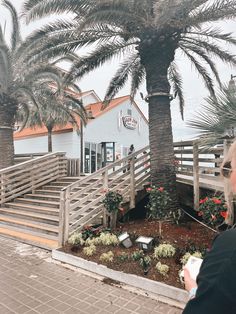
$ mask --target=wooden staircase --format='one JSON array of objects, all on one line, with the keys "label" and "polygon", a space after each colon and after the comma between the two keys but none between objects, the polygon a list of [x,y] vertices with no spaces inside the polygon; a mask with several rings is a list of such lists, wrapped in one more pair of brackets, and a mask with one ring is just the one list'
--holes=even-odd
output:
[{"label": "wooden staircase", "polygon": [[49,249],[58,247],[59,219],[60,195],[60,190],[74,182],[78,181],[81,178],[75,177],[63,177],[47,184],[35,190],[34,193],[27,193],[22,196],[16,198],[12,201],[5,203],[3,207],[0,210],[0,233],[10,235],[13,237],[20,238],[22,241],[34,244]]},{"label": "wooden staircase", "polygon": [[60,153],[50,154],[27,161],[6,169],[0,170],[1,181],[0,234],[10,236],[21,241],[49,249],[57,248],[62,245],[67,241],[70,234],[77,230],[81,230],[83,226],[89,224],[97,217],[102,214],[103,206],[102,202],[106,190],[118,190],[123,196],[125,202],[129,202],[132,209],[135,205],[135,194],[140,187],[143,189],[143,185],[149,178],[149,174],[147,168],[143,166],[148,163],[147,156],[142,154],[143,150],[140,150],[132,155],[104,168],[90,175],[77,177],[70,177],[66,176],[66,164],[65,159]]}]

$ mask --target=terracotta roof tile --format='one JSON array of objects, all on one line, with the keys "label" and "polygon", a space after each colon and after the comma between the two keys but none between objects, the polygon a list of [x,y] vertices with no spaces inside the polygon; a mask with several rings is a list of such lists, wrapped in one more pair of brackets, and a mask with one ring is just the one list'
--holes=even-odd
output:
[{"label": "terracotta roof tile", "polygon": [[[103,104],[100,102],[90,104],[85,107],[87,110],[92,112],[92,117],[96,118],[105,113],[109,111],[118,105],[131,98],[130,97],[129,94],[125,96],[119,97],[114,99],[110,102],[109,106],[103,110],[101,110]],[[15,132],[14,135],[14,139],[20,139],[30,137],[46,135],[47,131],[46,127],[36,127],[34,128],[26,128],[19,132]],[[61,128],[57,127],[53,130],[53,133],[68,132],[72,131],[73,129],[72,125],[69,122],[68,124]],[[135,103],[136,107],[143,116],[146,121],[147,121],[145,117],[142,113],[138,106]],[[77,121],[79,126],[80,124],[80,120],[78,116]],[[88,119],[88,123],[92,122]]]}]

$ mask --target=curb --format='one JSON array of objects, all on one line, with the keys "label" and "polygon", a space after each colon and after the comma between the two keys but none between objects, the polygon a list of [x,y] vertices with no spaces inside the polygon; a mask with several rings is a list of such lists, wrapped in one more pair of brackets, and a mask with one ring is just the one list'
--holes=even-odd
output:
[{"label": "curb", "polygon": [[[188,295],[186,291],[163,283],[140,277],[136,275],[130,274],[125,273],[110,269],[106,266],[98,264],[94,262],[88,261],[79,257],[68,254],[58,250],[52,250],[52,258],[58,261],[77,267],[81,268],[85,270],[111,279],[127,285],[132,286],[138,289],[145,290],[151,293],[162,297],[162,302],[166,303],[175,304],[176,307],[183,308],[188,300]],[[170,302],[167,300],[170,299]]]}]

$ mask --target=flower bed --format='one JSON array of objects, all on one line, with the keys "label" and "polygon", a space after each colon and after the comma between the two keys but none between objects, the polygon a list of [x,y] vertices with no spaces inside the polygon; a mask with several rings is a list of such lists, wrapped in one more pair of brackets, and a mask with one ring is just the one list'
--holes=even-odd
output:
[{"label": "flower bed", "polygon": [[[71,244],[66,245],[62,250],[70,254],[78,256],[84,259],[105,265],[112,269],[144,277],[171,285],[179,288],[183,288],[178,275],[179,271],[182,267],[181,260],[186,252],[193,253],[197,251],[204,251],[211,246],[212,239],[216,234],[206,229],[197,223],[192,222],[179,226],[174,225],[168,222],[163,222],[162,231],[162,239],[159,238],[158,228],[158,221],[141,220],[130,223],[126,223],[119,226],[114,232],[117,234],[127,231],[130,235],[131,239],[134,244],[131,248],[127,249],[119,245],[107,245],[95,244],[96,249],[91,252],[80,245],[76,246]],[[155,244],[153,245],[157,248],[158,244],[166,242],[173,247],[175,252],[165,254],[157,254],[154,247],[151,251],[145,252],[144,257],[149,256],[151,260],[148,269],[148,273],[145,274],[140,258],[135,259],[134,256],[139,250],[134,240],[140,236],[154,237]],[[173,249],[166,249],[169,252]],[[89,234],[88,229],[86,234]]]}]

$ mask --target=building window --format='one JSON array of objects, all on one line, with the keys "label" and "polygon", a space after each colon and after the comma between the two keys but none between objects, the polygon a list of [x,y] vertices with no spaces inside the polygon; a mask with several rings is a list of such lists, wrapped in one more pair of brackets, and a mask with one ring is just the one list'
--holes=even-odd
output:
[{"label": "building window", "polygon": [[127,115],[132,116],[132,110],[131,109],[127,109]]}]

